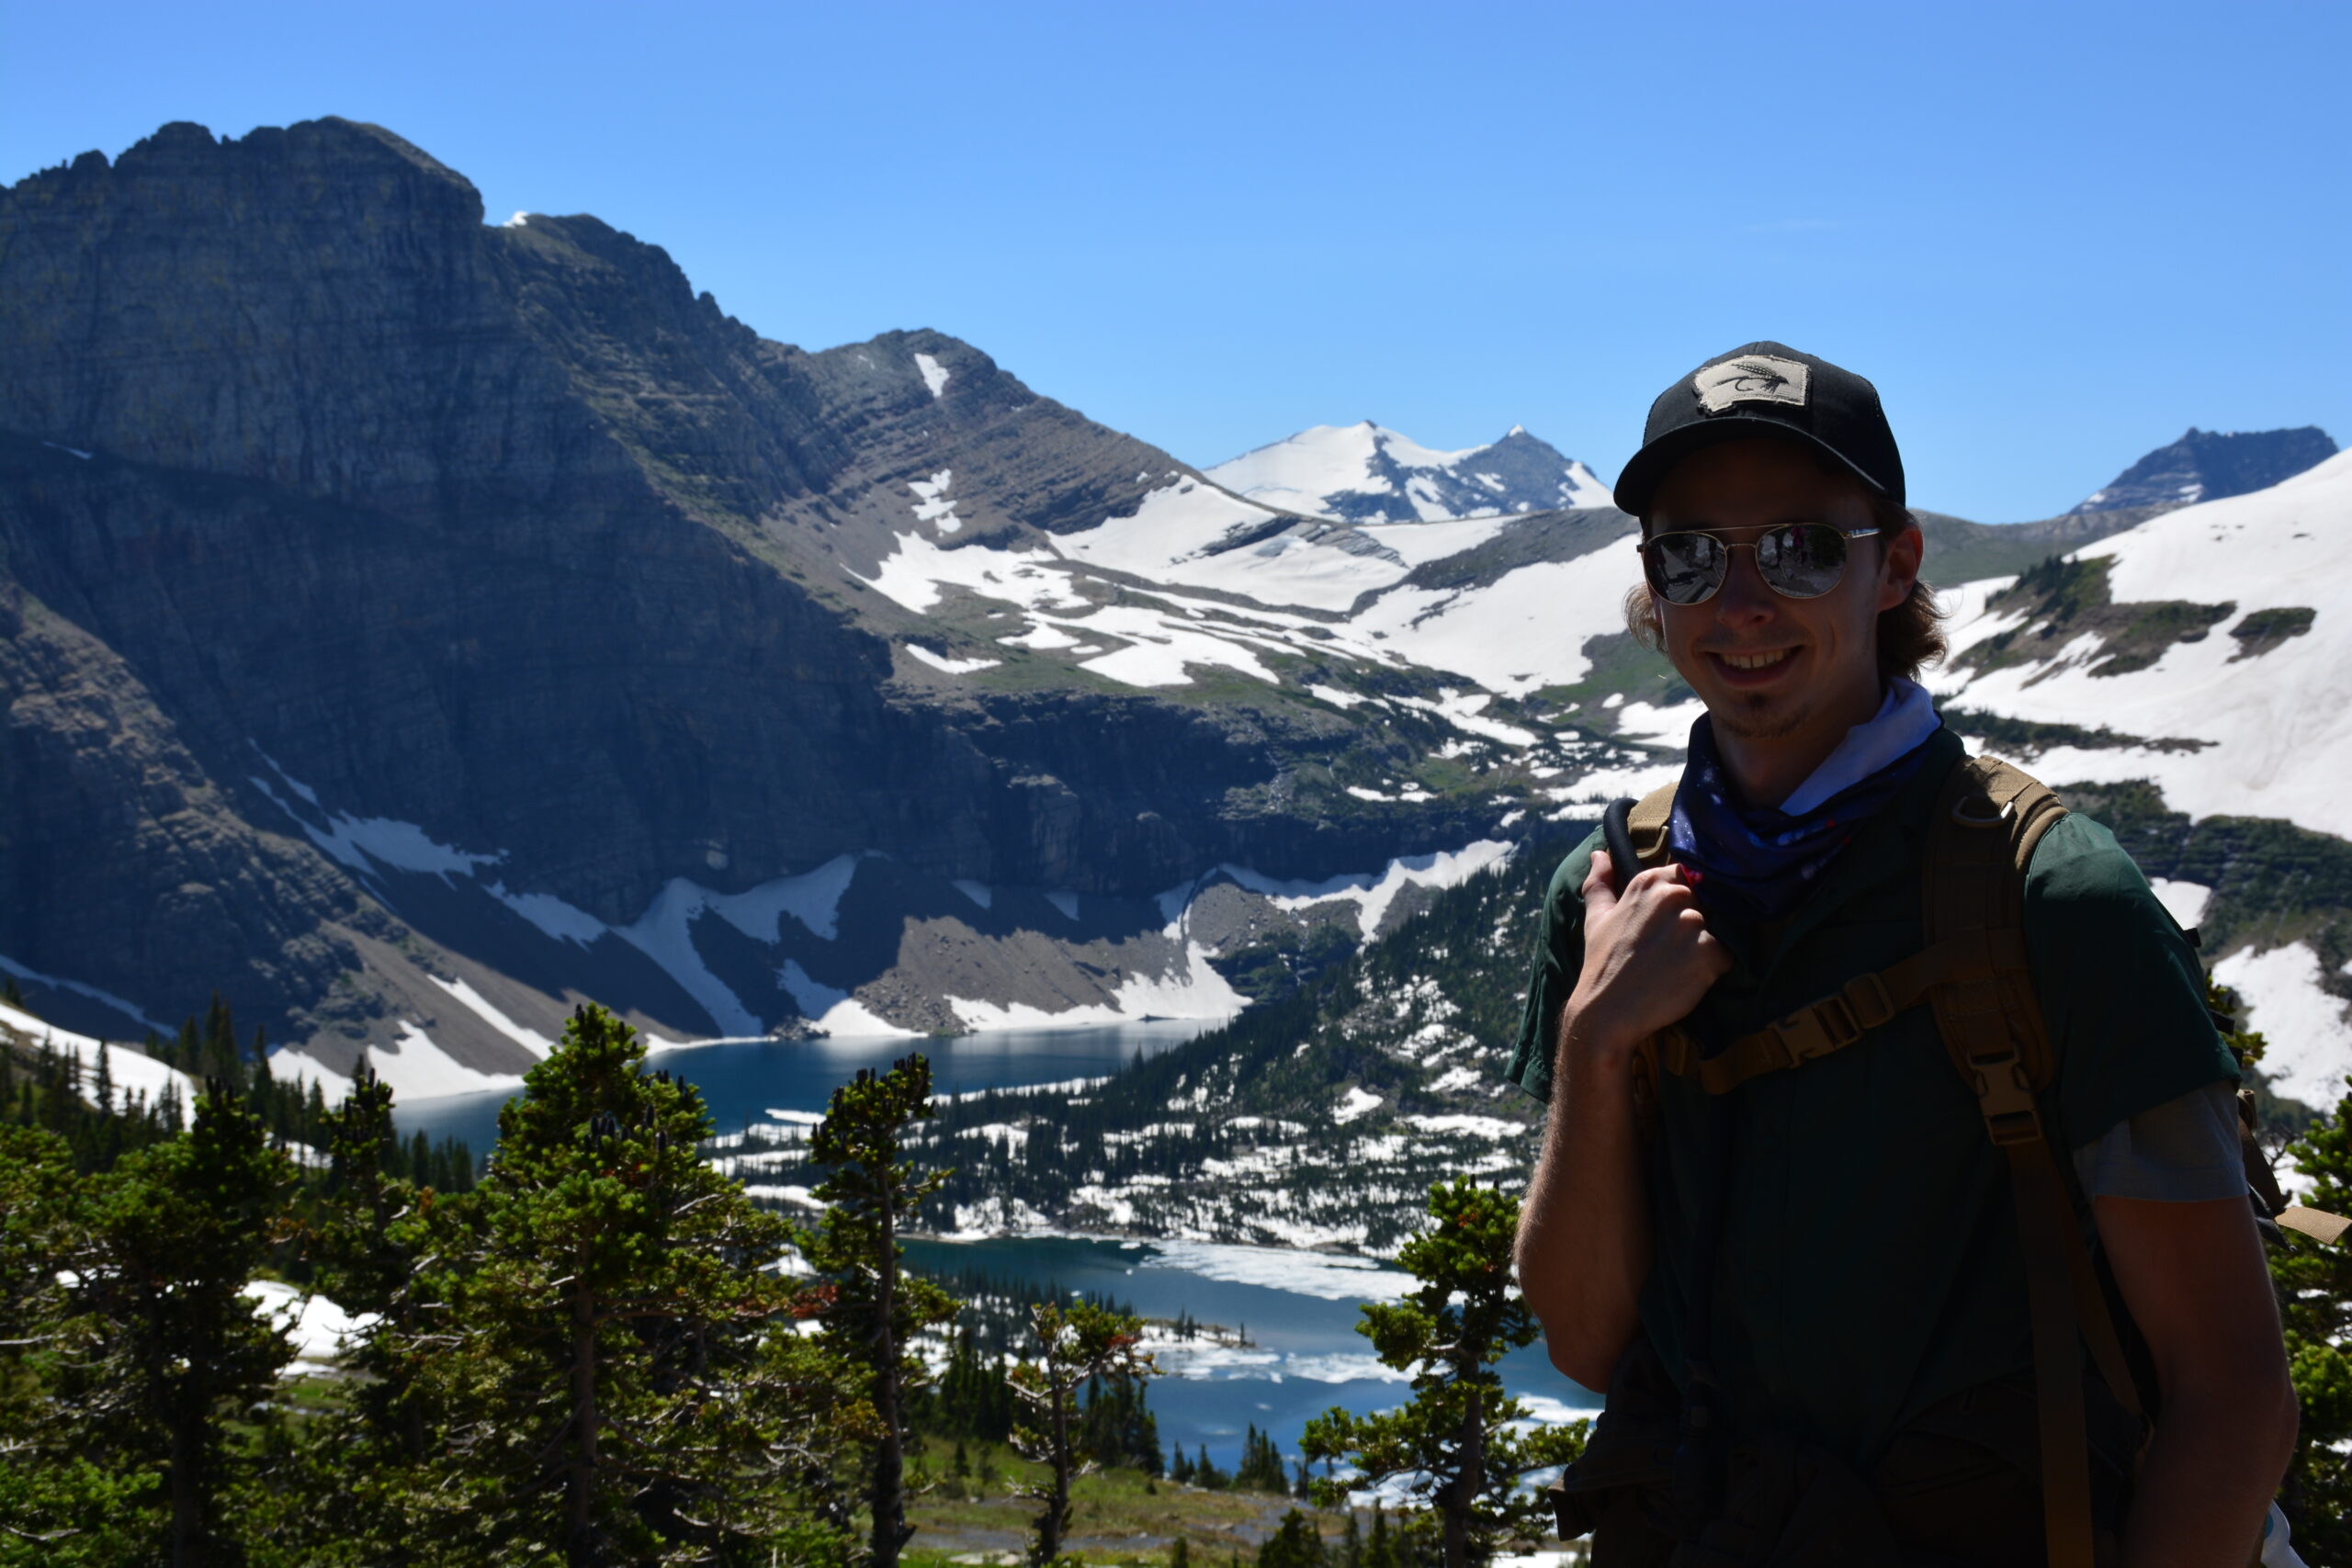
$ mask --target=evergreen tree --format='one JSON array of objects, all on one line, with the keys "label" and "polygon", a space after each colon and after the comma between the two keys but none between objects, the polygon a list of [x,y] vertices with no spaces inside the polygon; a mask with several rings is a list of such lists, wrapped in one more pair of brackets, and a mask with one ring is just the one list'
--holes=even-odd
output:
[{"label": "evergreen tree", "polygon": [[[433,1261],[420,1268],[416,1326],[386,1326],[384,1355],[405,1369],[434,1427],[437,1485],[412,1499],[419,1540],[453,1562],[765,1563],[780,1538],[828,1528],[804,1494],[824,1464],[817,1432],[838,1388],[818,1348],[788,1329],[789,1290],[770,1271],[785,1253],[789,1231],[697,1156],[710,1123],[692,1086],[643,1071],[644,1045],[620,1020],[592,1005],[575,1012],[560,1043],[500,1113],[500,1140],[487,1177],[470,1196],[418,1207]],[[380,1119],[352,1146],[386,1136]]]},{"label": "evergreen tree", "polygon": [[[1510,1427],[1527,1418],[1522,1404],[1507,1396],[1497,1364],[1507,1351],[1532,1343],[1540,1331],[1510,1278],[1510,1253],[1520,1209],[1517,1198],[1463,1179],[1431,1187],[1430,1224],[1405,1245],[1399,1261],[1420,1283],[1400,1302],[1365,1304],[1359,1331],[1372,1340],[1384,1365],[1412,1373],[1413,1399],[1398,1410],[1362,1416],[1336,1407],[1307,1424],[1304,1447],[1309,1458],[1346,1459],[1374,1483],[1402,1475],[1430,1505],[1446,1568],[1462,1568],[1488,1560],[1498,1541],[1539,1538],[1545,1528],[1546,1505],[1541,1495],[1519,1489],[1527,1471],[1571,1461],[1581,1450],[1585,1423],[1521,1434]],[[1315,1483],[1323,1502],[1342,1502],[1347,1487],[1334,1479]]]},{"label": "evergreen tree", "polygon": [[416,1391],[424,1362],[435,1353],[415,1288],[417,1259],[431,1233],[424,1215],[431,1199],[393,1171],[400,1145],[392,1119],[393,1092],[374,1073],[363,1052],[349,1091],[336,1108],[321,1118],[329,1167],[308,1250],[319,1290],[351,1314],[373,1315],[377,1327],[345,1350],[345,1369],[356,1374],[344,1407],[325,1423],[315,1455],[334,1475],[321,1476],[320,1491],[341,1490],[344,1504],[330,1527],[361,1543],[368,1554],[389,1565],[414,1561],[406,1521],[413,1491],[430,1484],[422,1472],[430,1452],[426,1410]]},{"label": "evergreen tree", "polygon": [[[2296,1550],[2311,1562],[2352,1562],[2352,1235],[2330,1246],[2290,1232],[2271,1250],[2271,1271],[2278,1289],[2290,1371],[2301,1412],[2299,1441],[2280,1494]],[[2346,1095],[2330,1117],[2315,1124],[2288,1150],[2288,1156],[2309,1182],[2304,1202],[2334,1213],[2352,1213],[2352,1094]]]},{"label": "evergreen tree", "polygon": [[1257,1568],[1325,1568],[1326,1555],[1319,1533],[1312,1523],[1295,1507],[1287,1510],[1277,1530],[1258,1548]]},{"label": "evergreen tree", "polygon": [[841,1359],[860,1369],[876,1430],[865,1495],[871,1524],[867,1561],[876,1568],[893,1568],[913,1528],[906,1522],[905,1456],[911,1436],[911,1395],[923,1386],[927,1373],[913,1347],[920,1332],[953,1319],[956,1304],[938,1287],[904,1272],[899,1237],[944,1176],[921,1173],[899,1155],[910,1124],[932,1115],[930,1064],[914,1053],[878,1076],[866,1069],[834,1092],[811,1142],[812,1156],[830,1171],[812,1194],[828,1208],[817,1229],[801,1238],[802,1248],[825,1286],[821,1319],[826,1345]]},{"label": "evergreen tree", "polygon": [[1236,1488],[1283,1494],[1289,1492],[1289,1476],[1271,1433],[1261,1434],[1253,1424],[1248,1424],[1241,1457],[1232,1479]]},{"label": "evergreen tree", "polygon": [[1072,1481],[1097,1467],[1080,1448],[1076,1408],[1078,1392],[1091,1379],[1127,1380],[1148,1378],[1158,1370],[1142,1345],[1141,1319],[1080,1300],[1069,1305],[1039,1304],[1030,1310],[1039,1355],[1016,1366],[1009,1380],[1026,1416],[1012,1438],[1022,1456],[1048,1466],[1048,1480],[1022,1487],[1019,1495],[1044,1505],[1035,1525],[1030,1562],[1038,1568],[1056,1563],[1070,1520]]},{"label": "evergreen tree", "polygon": [[1190,1568],[1190,1551],[1188,1540],[1179,1532],[1172,1540],[1170,1549],[1167,1568]]},{"label": "evergreen tree", "polygon": [[207,1086],[187,1134],[134,1152],[91,1183],[64,1307],[69,1319],[56,1390],[60,1416],[73,1424],[83,1450],[111,1472],[160,1470],[164,1507],[155,1543],[174,1568],[235,1561],[239,1544],[221,1502],[252,1461],[232,1449],[230,1427],[268,1393],[292,1354],[282,1331],[259,1320],[243,1292],[287,1229],[295,1173],[288,1160],[267,1148],[265,1129],[217,1080]]},{"label": "evergreen tree", "polygon": [[73,1429],[53,1419],[52,1385],[67,1330],[65,1293],[59,1273],[81,1255],[74,1223],[85,1194],[72,1150],[56,1134],[30,1127],[0,1127],[0,1565],[11,1568],[105,1568],[153,1554],[150,1517],[143,1509],[160,1480],[155,1471],[130,1466],[107,1470],[76,1453]]}]

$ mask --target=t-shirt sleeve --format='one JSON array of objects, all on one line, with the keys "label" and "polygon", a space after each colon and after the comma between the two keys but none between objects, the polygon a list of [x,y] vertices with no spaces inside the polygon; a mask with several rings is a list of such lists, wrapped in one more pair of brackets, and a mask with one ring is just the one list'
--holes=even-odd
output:
[{"label": "t-shirt sleeve", "polygon": [[1549,1100],[1558,1018],[1580,975],[1582,953],[1580,890],[1600,837],[1597,830],[1560,863],[1550,883],[1538,923],[1521,1031],[1505,1077],[1536,1100]]},{"label": "t-shirt sleeve", "polygon": [[2073,1153],[2078,1177],[2086,1195],[2175,1202],[2206,1201],[2242,1199],[2248,1193],[2235,1098],[2227,1084],[2216,1083],[2134,1115]]},{"label": "t-shirt sleeve", "polygon": [[2195,953],[2141,872],[2104,826],[2072,813],[2048,831],[2037,847],[2025,888],[2024,931],[2030,965],[2058,1064],[2057,1109],[2067,1147],[2089,1145],[2127,1120],[2212,1084],[2236,1082],[2238,1069],[2204,1005],[2203,972]]}]

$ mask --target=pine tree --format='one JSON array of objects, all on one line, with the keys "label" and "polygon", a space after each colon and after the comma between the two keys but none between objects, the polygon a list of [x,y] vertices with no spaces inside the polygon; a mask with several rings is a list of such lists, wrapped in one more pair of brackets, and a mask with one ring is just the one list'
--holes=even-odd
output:
[{"label": "pine tree", "polygon": [[60,1413],[75,1426],[85,1450],[109,1471],[160,1470],[165,1507],[156,1543],[175,1568],[233,1561],[239,1547],[220,1503],[250,1461],[231,1444],[231,1429],[269,1390],[292,1355],[283,1332],[259,1320],[243,1292],[287,1230],[295,1173],[288,1160],[267,1148],[265,1128],[217,1080],[206,1087],[187,1135],[130,1154],[110,1173],[93,1179],[65,1307],[73,1325],[57,1389]]},{"label": "pine tree", "polygon": [[1022,1456],[1048,1466],[1048,1480],[1021,1487],[1018,1495],[1044,1505],[1036,1521],[1030,1561],[1037,1568],[1056,1563],[1071,1517],[1072,1481],[1097,1467],[1081,1450],[1075,1407],[1079,1390],[1092,1379],[1125,1380],[1148,1378],[1158,1371],[1149,1354],[1142,1349],[1141,1319],[1085,1301],[1075,1301],[1066,1307],[1046,1303],[1031,1307],[1031,1319],[1039,1354],[1015,1367],[1009,1380],[1026,1417],[1014,1432],[1013,1444]]},{"label": "pine tree", "polygon": [[764,1561],[781,1532],[806,1530],[815,1512],[800,1491],[823,1466],[818,1423],[833,1409],[839,1384],[815,1347],[789,1330],[790,1290],[770,1271],[786,1251],[789,1230],[698,1156],[709,1121],[693,1087],[645,1070],[643,1043],[611,1013],[589,1005],[574,1013],[560,1043],[500,1113],[500,1141],[487,1177],[471,1195],[418,1206],[434,1259],[416,1279],[417,1327],[386,1326],[384,1353],[411,1370],[437,1453],[437,1483],[428,1497],[414,1498],[418,1538],[452,1561],[521,1561],[591,1564]]},{"label": "pine tree", "polygon": [[[2280,1495],[2296,1550],[2311,1562],[2352,1562],[2352,1235],[2330,1246],[2288,1232],[2283,1244],[2273,1247],[2269,1262],[2278,1291],[2291,1375],[2301,1409],[2300,1437]],[[2352,1213],[2352,1093],[2347,1093],[2329,1118],[2315,1124],[2286,1152],[2309,1184],[2303,1201],[2334,1213]]]},{"label": "pine tree", "polygon": [[1321,1539],[1314,1525],[1295,1507],[1287,1510],[1277,1530],[1259,1547],[1256,1561],[1257,1568],[1325,1568],[1326,1557]]},{"label": "pine tree", "polygon": [[1259,1546],[1259,1568],[1324,1568],[1324,1547],[1314,1523],[1295,1508],[1282,1515],[1282,1525]]},{"label": "pine tree", "polygon": [[[1516,1198],[1463,1179],[1431,1187],[1430,1226],[1406,1243],[1398,1260],[1420,1283],[1402,1302],[1364,1305],[1358,1331],[1372,1340],[1384,1365],[1412,1373],[1413,1399],[1398,1410],[1362,1416],[1336,1407],[1308,1423],[1303,1446],[1309,1458],[1347,1459],[1373,1483],[1402,1475],[1430,1504],[1446,1568],[1463,1568],[1487,1560],[1499,1541],[1541,1537],[1546,1506],[1540,1495],[1519,1489],[1527,1471],[1571,1461],[1581,1450],[1585,1423],[1521,1434],[1510,1427],[1527,1417],[1521,1403],[1508,1396],[1496,1365],[1509,1350],[1532,1343],[1540,1331],[1510,1280],[1510,1252],[1520,1208]],[[1334,1479],[1315,1483],[1325,1503],[1343,1502],[1347,1485]]]},{"label": "pine tree", "polygon": [[922,1174],[899,1156],[911,1123],[933,1115],[929,1060],[917,1053],[899,1061],[882,1076],[862,1069],[854,1080],[836,1089],[811,1142],[811,1154],[830,1172],[812,1195],[828,1207],[819,1226],[800,1238],[800,1246],[823,1284],[821,1318],[825,1344],[839,1359],[860,1369],[876,1428],[865,1489],[871,1529],[867,1560],[872,1568],[893,1568],[913,1528],[906,1522],[905,1455],[912,1436],[911,1397],[927,1380],[923,1364],[914,1354],[914,1338],[925,1329],[953,1319],[956,1304],[937,1287],[904,1273],[899,1237],[911,1224],[922,1201],[945,1180],[944,1173]]},{"label": "pine tree", "polygon": [[56,1420],[52,1384],[68,1329],[65,1290],[59,1274],[81,1255],[75,1224],[85,1190],[70,1146],[53,1133],[32,1127],[0,1127],[0,1564],[7,1568],[96,1568],[153,1555],[151,1517],[144,1512],[159,1479],[155,1471],[130,1466],[108,1471],[78,1455],[72,1426]]},{"label": "pine tree", "polygon": [[345,1502],[332,1527],[358,1541],[378,1560],[395,1564],[412,1561],[405,1522],[410,1490],[428,1484],[421,1472],[430,1453],[426,1413],[416,1388],[431,1338],[420,1334],[424,1314],[415,1289],[415,1264],[429,1237],[417,1187],[390,1171],[399,1143],[392,1118],[393,1092],[373,1072],[363,1054],[349,1090],[319,1131],[330,1163],[308,1250],[319,1291],[351,1314],[374,1316],[378,1325],[346,1351],[345,1368],[355,1375],[345,1406],[324,1424],[319,1455],[342,1473],[340,1488],[324,1478],[320,1490],[339,1489]]}]

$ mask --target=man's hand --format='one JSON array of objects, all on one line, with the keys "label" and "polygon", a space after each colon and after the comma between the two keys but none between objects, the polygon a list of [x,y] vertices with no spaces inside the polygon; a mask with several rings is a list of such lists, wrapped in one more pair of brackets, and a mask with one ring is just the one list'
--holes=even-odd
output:
[{"label": "man's hand", "polygon": [[1578,984],[1560,1018],[1548,1129],[1522,1213],[1515,1257],[1525,1298],[1544,1328],[1546,1348],[1556,1367],[1589,1388],[1604,1389],[1615,1362],[1639,1328],[1638,1302],[1654,1251],[1642,1179],[1632,1090],[1634,1050],[1649,1034],[1685,1017],[1730,963],[1724,950],[1709,933],[1679,867],[1643,871],[1619,890],[1606,852],[1597,852],[1585,885],[1585,959]]},{"label": "man's hand", "polygon": [[1726,951],[1709,932],[1682,867],[1670,865],[1640,871],[1620,893],[1609,854],[1597,851],[1582,889],[1585,909],[1585,958],[1578,983],[1563,1016],[1561,1077],[1570,1044],[1610,1060],[1630,1054],[1644,1039],[1689,1015],[1713,982],[1731,967]]}]

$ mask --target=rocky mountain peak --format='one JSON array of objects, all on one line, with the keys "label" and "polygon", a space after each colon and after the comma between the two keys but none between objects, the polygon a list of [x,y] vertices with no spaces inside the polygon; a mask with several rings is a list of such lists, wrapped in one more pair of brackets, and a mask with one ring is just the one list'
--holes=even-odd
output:
[{"label": "rocky mountain peak", "polygon": [[1289,512],[1357,524],[1440,521],[1497,514],[1608,506],[1610,492],[1586,465],[1566,457],[1518,424],[1497,442],[1456,451],[1430,449],[1397,432],[1368,420],[1346,427],[1316,426],[1204,471],[1212,480],[1261,504]]},{"label": "rocky mountain peak", "polygon": [[2255,432],[2207,432],[2191,426],[2180,439],[2146,455],[2072,510],[2074,515],[2145,507],[2167,509],[2253,493],[2314,467],[2337,452],[2335,441],[2317,426]]}]

